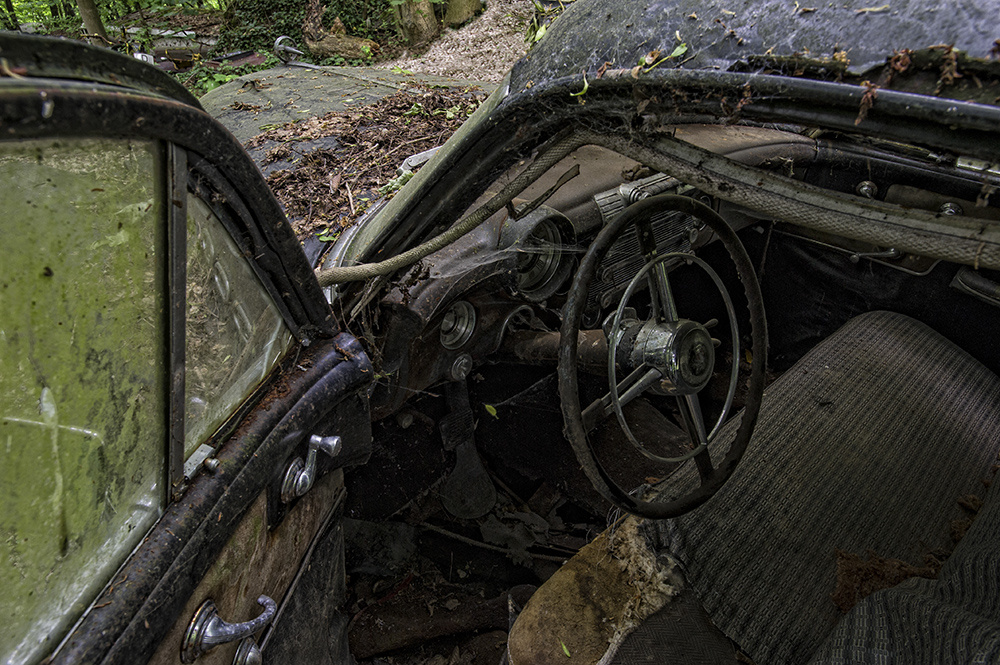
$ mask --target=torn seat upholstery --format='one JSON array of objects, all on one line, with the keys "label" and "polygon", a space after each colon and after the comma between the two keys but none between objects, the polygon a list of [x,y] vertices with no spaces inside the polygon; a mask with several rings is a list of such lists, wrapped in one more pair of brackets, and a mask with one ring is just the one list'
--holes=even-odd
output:
[{"label": "torn seat upholstery", "polygon": [[[557,662],[622,663],[735,662],[733,643],[755,663],[829,663],[992,662],[1000,653],[1000,501],[996,489],[935,580],[911,580],[868,597],[845,615],[834,603],[837,551],[898,559],[920,567],[928,555],[952,551],[949,523],[964,516],[957,500],[972,494],[982,495],[1000,449],[1000,379],[973,358],[924,324],[899,314],[873,311],[853,319],[813,349],[767,389],[754,437],[735,476],[704,506],[677,519],[658,521],[628,520],[596,543],[601,556],[581,552],[617,574],[595,573],[619,588],[615,594],[598,584],[580,585],[572,561],[542,586],[530,600],[510,633],[508,652],[511,665]],[[564,599],[575,595],[601,610],[599,648],[572,650],[584,642]],[[656,488],[665,501],[693,482],[697,471],[684,468]],[[613,598],[642,596],[652,583],[657,601],[625,612]],[[718,437],[713,455],[722,456],[735,430],[733,421]],[[654,574],[629,562],[655,562]]]}]

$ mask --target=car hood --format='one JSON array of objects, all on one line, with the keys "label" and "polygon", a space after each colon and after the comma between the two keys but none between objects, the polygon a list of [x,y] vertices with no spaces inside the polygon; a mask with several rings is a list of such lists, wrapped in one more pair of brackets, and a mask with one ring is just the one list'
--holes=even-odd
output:
[{"label": "car hood", "polygon": [[595,72],[606,63],[615,68],[631,68],[639,64],[640,57],[656,49],[667,57],[683,43],[685,52],[659,66],[695,69],[731,70],[751,63],[749,56],[765,56],[777,59],[789,56],[836,60],[855,75],[882,64],[896,52],[904,49],[919,50],[946,44],[975,58],[998,57],[997,30],[1000,1],[983,0],[940,3],[936,0],[896,0],[882,4],[882,0],[840,0],[833,2],[774,0],[579,0],[554,21],[543,40],[511,70],[511,90],[522,90],[552,79]]}]

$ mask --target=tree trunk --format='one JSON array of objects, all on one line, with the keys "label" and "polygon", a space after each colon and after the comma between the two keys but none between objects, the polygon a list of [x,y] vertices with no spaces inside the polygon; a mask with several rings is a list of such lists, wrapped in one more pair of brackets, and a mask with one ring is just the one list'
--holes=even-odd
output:
[{"label": "tree trunk", "polygon": [[95,0],[76,0],[78,8],[88,35],[95,35],[104,41],[103,45],[107,46],[111,43],[108,37],[95,2]]},{"label": "tree trunk", "polygon": [[396,20],[405,40],[410,46],[417,47],[425,46],[438,35],[438,26],[431,0],[405,0],[395,7]]},{"label": "tree trunk", "polygon": [[20,30],[19,21],[16,12],[11,0],[4,0],[4,6],[5,10],[3,18],[3,25],[5,29],[12,30]]},{"label": "tree trunk", "polygon": [[479,13],[482,7],[482,0],[448,0],[447,9],[444,21],[445,24],[451,27],[458,27],[466,23]]}]

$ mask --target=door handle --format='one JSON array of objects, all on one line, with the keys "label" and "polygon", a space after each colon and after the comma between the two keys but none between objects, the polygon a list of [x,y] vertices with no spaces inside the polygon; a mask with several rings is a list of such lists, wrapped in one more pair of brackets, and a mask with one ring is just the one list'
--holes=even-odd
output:
[{"label": "door handle", "polygon": [[275,615],[277,607],[275,601],[262,594],[256,601],[265,609],[259,616],[252,620],[240,623],[229,623],[219,618],[216,606],[211,599],[207,600],[200,606],[185,632],[181,647],[181,662],[187,664],[193,663],[196,659],[216,646],[224,643],[241,640],[251,636],[269,623]]}]

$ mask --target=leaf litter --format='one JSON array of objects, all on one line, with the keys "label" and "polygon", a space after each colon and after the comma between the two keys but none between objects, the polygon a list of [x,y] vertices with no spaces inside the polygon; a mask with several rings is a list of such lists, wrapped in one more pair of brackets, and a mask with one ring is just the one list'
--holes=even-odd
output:
[{"label": "leaf litter", "polygon": [[369,105],[270,128],[249,141],[248,149],[275,144],[267,151],[263,166],[288,160],[291,166],[272,171],[267,177],[268,184],[283,207],[299,239],[318,234],[321,240],[331,239],[342,229],[348,227],[379,199],[392,196],[406,180],[396,170],[407,157],[443,144],[477,108],[485,96],[478,87],[444,88],[416,85]]}]

